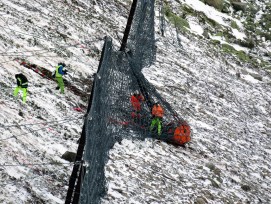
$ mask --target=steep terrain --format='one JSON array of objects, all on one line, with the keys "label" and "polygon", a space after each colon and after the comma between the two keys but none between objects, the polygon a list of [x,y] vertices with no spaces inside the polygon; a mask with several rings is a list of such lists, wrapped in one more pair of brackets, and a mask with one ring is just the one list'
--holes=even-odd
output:
[{"label": "steep terrain", "polygon": [[[225,1],[222,7],[212,8],[210,1],[168,0],[163,2],[164,22],[160,9],[161,3],[157,1],[156,16],[157,60],[154,65],[143,70],[144,74],[179,114],[189,122],[193,131],[192,140],[185,148],[151,140],[141,141],[126,140],[116,144],[110,153],[106,170],[108,193],[101,203],[270,203],[271,164],[270,157],[271,104],[270,61],[271,51],[269,15],[270,3],[259,1],[244,1],[237,3]],[[60,158],[65,151],[76,151],[77,141],[80,136],[84,114],[93,75],[97,69],[104,36],[111,36],[117,50],[125,27],[131,1],[95,1],[71,0],[59,1],[41,0],[2,0],[0,4],[1,19],[0,24],[1,73],[0,128],[2,132],[0,140],[1,155],[0,157],[1,203],[64,203],[72,164]],[[55,89],[57,83],[26,67],[21,65],[22,61],[42,67],[48,71],[53,71],[58,62],[65,62],[68,66],[69,74],[65,79],[86,95],[79,95],[67,88],[64,96]],[[12,96],[12,89],[15,85],[14,75],[19,72],[25,73],[30,80],[29,93],[26,105]]]}]

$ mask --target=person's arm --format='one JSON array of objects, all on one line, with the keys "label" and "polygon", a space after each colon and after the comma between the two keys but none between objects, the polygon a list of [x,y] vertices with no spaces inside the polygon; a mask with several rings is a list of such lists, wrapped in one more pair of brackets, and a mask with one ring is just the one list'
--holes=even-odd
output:
[{"label": "person's arm", "polygon": [[21,86],[21,82],[20,78],[16,78],[17,82],[17,86]]}]

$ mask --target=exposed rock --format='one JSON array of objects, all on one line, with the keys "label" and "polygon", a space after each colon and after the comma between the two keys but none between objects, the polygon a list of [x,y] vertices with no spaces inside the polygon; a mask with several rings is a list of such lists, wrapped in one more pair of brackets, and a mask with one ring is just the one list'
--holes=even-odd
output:
[{"label": "exposed rock", "polygon": [[18,114],[20,115],[18,116],[24,117],[24,115],[22,111],[20,109]]},{"label": "exposed rock", "polygon": [[218,168],[215,168],[213,172],[214,172],[215,175],[220,176],[221,172],[222,171]]},{"label": "exposed rock", "polygon": [[218,181],[217,183],[214,179],[209,178],[209,179],[211,182],[213,187],[218,188],[220,188],[219,183],[218,185]]},{"label": "exposed rock", "polygon": [[204,31],[202,35],[206,38],[209,39],[209,33],[207,29],[204,29]]},{"label": "exposed rock", "polygon": [[264,80],[263,79],[263,77],[259,75],[254,73],[250,73],[251,76],[256,79],[260,81]]},{"label": "exposed rock", "polygon": [[202,193],[207,199],[214,200],[215,198],[210,191],[206,190],[203,190]]},{"label": "exposed rock", "polygon": [[233,6],[234,10],[238,11],[242,10],[240,11],[245,11],[247,6],[247,5],[248,4],[239,2],[233,1],[235,2],[231,2],[232,6]]},{"label": "exposed rock", "polygon": [[250,191],[251,190],[250,186],[246,185],[242,185],[241,188],[245,191]]},{"label": "exposed rock", "polygon": [[206,199],[202,197],[197,197],[195,201],[195,204],[204,204],[208,203]]},{"label": "exposed rock", "polygon": [[251,39],[241,40],[237,40],[236,43],[244,47],[246,47],[252,49],[255,47],[256,43],[253,39],[249,38]]},{"label": "exposed rock", "polygon": [[222,0],[205,0],[204,3],[206,3],[206,4],[215,8],[220,11],[222,11],[223,7],[223,5],[224,1]]},{"label": "exposed rock", "polygon": [[219,97],[220,98],[224,98],[224,94],[223,93],[219,94],[218,98]]},{"label": "exposed rock", "polygon": [[215,166],[214,164],[210,163],[206,164],[206,165],[209,169],[213,171],[216,167]]},{"label": "exposed rock", "polygon": [[66,151],[62,156],[61,158],[70,162],[74,162],[76,157],[76,153],[72,152]]}]

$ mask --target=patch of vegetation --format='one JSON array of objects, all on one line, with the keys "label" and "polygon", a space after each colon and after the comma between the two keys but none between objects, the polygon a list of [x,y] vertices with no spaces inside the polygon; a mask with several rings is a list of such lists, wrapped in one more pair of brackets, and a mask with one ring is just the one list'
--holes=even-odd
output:
[{"label": "patch of vegetation", "polygon": [[185,5],[181,8],[184,13],[185,14],[189,14],[194,16],[196,11],[192,8],[185,4],[183,4]]},{"label": "patch of vegetation", "polygon": [[237,57],[241,60],[246,62],[250,62],[250,57],[243,51],[236,51],[235,53]]},{"label": "patch of vegetation", "polygon": [[166,5],[165,8],[165,14],[170,22],[171,23],[176,26],[176,27],[180,29],[184,29],[184,30],[188,28],[190,28],[189,23],[184,19],[180,17],[173,13],[168,5]]},{"label": "patch of vegetation", "polygon": [[222,44],[221,47],[222,45],[222,50],[226,53],[233,54],[242,61],[246,62],[250,62],[250,57],[243,51],[239,51],[235,50],[235,48],[228,44]]},{"label": "patch of vegetation", "polygon": [[221,47],[222,45],[222,49],[224,52],[232,54],[233,53],[236,51],[233,46],[232,46],[228,44],[222,44]]},{"label": "patch of vegetation", "polygon": [[259,25],[261,28],[262,32],[260,34],[261,37],[265,37],[266,40],[271,40],[271,14],[265,14],[261,17],[263,18],[259,21]]},{"label": "patch of vegetation", "polygon": [[245,28],[250,31],[253,32],[255,32],[256,28],[255,24],[252,22],[248,22],[245,24]]},{"label": "patch of vegetation", "polygon": [[215,45],[219,45],[221,43],[219,42],[221,41],[212,39],[211,42]]},{"label": "patch of vegetation", "polygon": [[222,0],[204,0],[204,4],[205,2],[206,4],[215,8],[220,11],[222,11],[224,3],[224,1]]},{"label": "patch of vegetation", "polygon": [[271,65],[267,62],[262,60],[260,64],[261,67],[268,67],[268,65]]},{"label": "patch of vegetation", "polygon": [[254,5],[250,4],[249,5],[247,9],[249,12],[251,16],[255,17],[256,14],[259,10],[260,9],[258,5],[252,4]]},{"label": "patch of vegetation", "polygon": [[206,16],[205,21],[206,19],[206,23],[207,22],[214,28],[221,28],[221,25],[217,23],[217,22],[212,19],[211,19]]},{"label": "patch of vegetation", "polygon": [[223,37],[223,32],[219,32],[215,35],[218,36]]},{"label": "patch of vegetation", "polygon": [[259,29],[255,29],[257,30],[255,31],[257,35],[258,35],[265,38],[266,40],[270,40],[271,42],[271,36],[270,32],[265,32]]},{"label": "patch of vegetation", "polygon": [[231,21],[231,27],[238,30],[240,29],[236,22],[237,21]]},{"label": "patch of vegetation", "polygon": [[[257,59],[258,58],[253,58],[247,54],[243,51],[239,51],[235,50],[235,48],[230,45],[226,44],[222,44],[221,47],[223,52],[233,55],[234,55],[240,60],[244,62],[250,63],[255,67],[263,68],[269,70],[267,69],[271,69],[271,65],[270,67],[268,67],[269,63],[263,60]],[[252,77],[259,79],[257,80],[262,80],[259,77],[255,76]]]},{"label": "patch of vegetation", "polygon": [[[271,66],[267,67],[265,67],[265,70],[271,72]],[[270,84],[271,86],[271,81]]]},{"label": "patch of vegetation", "polygon": [[241,39],[237,40],[237,42],[236,43],[244,47],[246,47],[252,49],[255,47],[255,41],[251,38],[249,38],[245,40],[239,40]]}]

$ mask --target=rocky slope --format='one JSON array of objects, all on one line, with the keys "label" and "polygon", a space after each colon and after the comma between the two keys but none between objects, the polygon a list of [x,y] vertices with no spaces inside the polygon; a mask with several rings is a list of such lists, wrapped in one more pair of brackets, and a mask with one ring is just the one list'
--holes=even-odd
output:
[{"label": "rocky slope", "polygon": [[[257,1],[243,1],[238,3],[225,0],[222,8],[214,8],[209,1],[168,0],[163,2],[164,22],[164,37],[162,33],[159,12],[160,4],[157,0],[156,16],[157,60],[154,65],[143,70],[145,75],[181,116],[189,122],[193,131],[192,142],[184,148],[147,140],[145,142],[124,140],[121,144],[116,144],[110,153],[106,169],[108,193],[101,203],[270,203],[270,167],[270,131],[271,127],[270,112],[271,97],[270,90],[270,31],[269,18],[270,2]],[[85,111],[87,97],[78,96],[71,90],[67,89],[63,97],[54,88],[56,83],[19,64],[24,61],[52,71],[59,61],[65,61],[70,71],[66,79],[88,96],[93,74],[97,69],[104,35],[112,36],[114,45],[118,48],[132,1],[96,1],[70,0],[62,1],[10,0],[0,2],[1,19],[0,23],[1,75],[0,123],[1,135],[0,177],[1,183],[0,203],[64,203],[68,182],[72,164],[60,158],[65,151],[75,151],[82,126],[83,112],[78,112],[79,108]],[[14,73],[23,72],[30,80],[29,94],[27,104],[23,104],[12,96],[12,89],[15,85]]]}]

